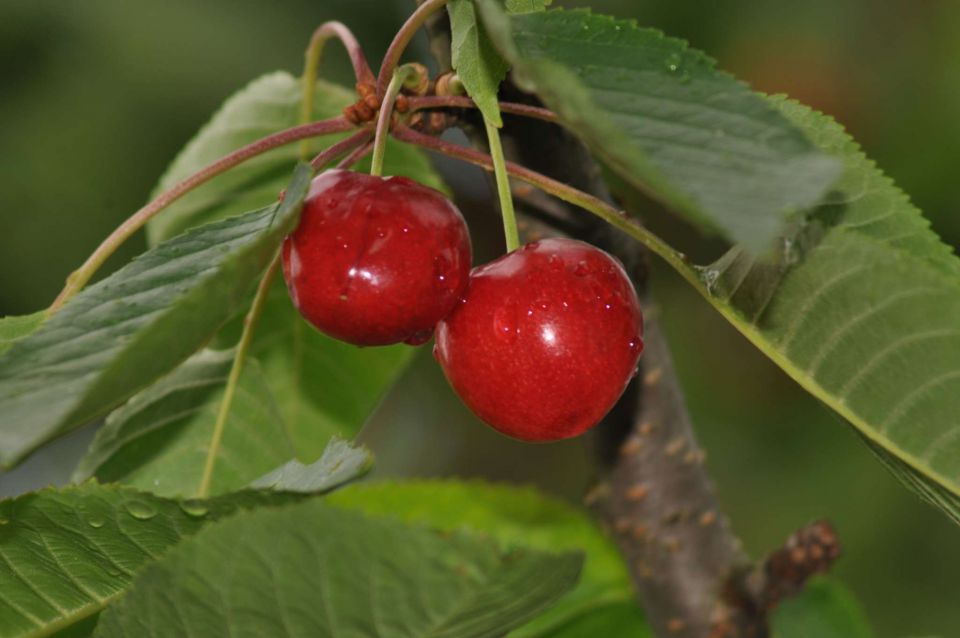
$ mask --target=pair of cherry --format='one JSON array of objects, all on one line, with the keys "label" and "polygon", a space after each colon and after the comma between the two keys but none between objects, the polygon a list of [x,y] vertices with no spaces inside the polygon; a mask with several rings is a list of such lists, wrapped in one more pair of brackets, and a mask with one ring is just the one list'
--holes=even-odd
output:
[{"label": "pair of cherry", "polygon": [[293,302],[303,316],[325,334],[356,345],[423,344],[436,331],[435,356],[456,393],[483,420],[502,433],[526,441],[548,441],[576,436],[595,425],[613,406],[634,373],[642,348],[642,318],[636,293],[617,259],[580,240],[554,239],[533,242],[471,271],[471,248],[468,228],[459,210],[439,192],[402,177],[383,178],[341,170],[328,170],[314,179],[298,227],[285,241],[282,254],[284,273]]}]

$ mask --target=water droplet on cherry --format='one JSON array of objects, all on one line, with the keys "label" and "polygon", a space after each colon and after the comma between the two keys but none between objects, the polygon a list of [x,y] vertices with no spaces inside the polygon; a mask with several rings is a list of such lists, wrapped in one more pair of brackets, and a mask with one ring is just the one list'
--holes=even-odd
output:
[{"label": "water droplet on cherry", "polygon": [[[518,329],[517,314],[515,306],[512,305],[500,306],[495,312],[493,321],[495,333],[500,339],[508,342],[512,342],[516,340]],[[528,311],[528,315],[532,313],[532,311]]]}]

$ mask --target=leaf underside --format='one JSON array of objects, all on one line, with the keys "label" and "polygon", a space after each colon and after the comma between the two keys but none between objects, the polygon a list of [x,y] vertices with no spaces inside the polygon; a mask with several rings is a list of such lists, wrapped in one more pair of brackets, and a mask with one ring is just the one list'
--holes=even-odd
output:
[{"label": "leaf underside", "polygon": [[502,551],[492,544],[464,534],[441,534],[382,519],[371,519],[314,500],[295,505],[243,514],[205,531],[172,550],[164,559],[142,571],[130,592],[103,614],[94,636],[231,636],[235,630],[251,636],[327,636],[360,635],[390,637],[497,637],[539,613],[575,584],[581,561],[576,554],[555,555],[526,550]]},{"label": "leaf underside", "polygon": [[845,170],[829,202],[809,215],[782,243],[775,262],[759,262],[736,248],[703,273],[713,301],[742,332],[800,383],[846,419],[897,476],[960,523],[960,261],[936,235],[907,197],[862,154],[854,142],[829,118],[793,102],[776,98],[771,101],[824,149],[842,158]]},{"label": "leaf underside", "polygon": [[47,315],[47,311],[40,311],[29,315],[17,316],[9,316],[0,318],[0,354],[2,354],[17,341],[37,330],[45,319]]},{"label": "leaf underside", "polygon": [[514,81],[526,90],[536,93],[589,148],[623,178],[706,228],[716,230],[759,255],[767,252],[786,224],[789,215],[818,204],[839,172],[839,163],[823,153],[760,96],[728,74],[716,70],[714,61],[684,42],[629,22],[580,10],[557,10],[506,17],[493,0],[482,0],[478,3],[489,34],[512,68]]}]

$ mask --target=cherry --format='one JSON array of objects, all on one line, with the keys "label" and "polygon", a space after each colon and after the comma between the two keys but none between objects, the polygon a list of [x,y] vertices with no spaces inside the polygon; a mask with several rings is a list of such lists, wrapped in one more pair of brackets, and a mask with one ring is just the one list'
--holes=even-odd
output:
[{"label": "cherry", "polygon": [[342,170],[329,170],[314,178],[304,205],[299,226],[284,242],[282,252],[283,271],[293,303],[303,316],[323,333],[360,346],[395,344],[403,340],[416,345],[429,339],[436,323],[453,309],[467,284],[471,263],[469,231],[459,210],[439,192],[403,177],[378,177]]},{"label": "cherry", "polygon": [[529,244],[473,271],[462,301],[450,315],[438,324],[434,353],[447,378],[460,397],[481,419],[505,435],[528,441],[549,441],[577,436],[598,423],[620,397],[635,372],[642,349],[642,317],[637,295],[620,263],[610,255],[586,243],[565,239],[549,239]]}]

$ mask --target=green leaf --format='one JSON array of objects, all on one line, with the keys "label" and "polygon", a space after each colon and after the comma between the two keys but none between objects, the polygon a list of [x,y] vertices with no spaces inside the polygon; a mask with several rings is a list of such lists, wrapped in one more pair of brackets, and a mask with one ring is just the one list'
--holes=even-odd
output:
[{"label": "green leaf", "polygon": [[833,579],[818,579],[809,583],[804,590],[796,596],[789,598],[779,605],[773,614],[772,625],[774,638],[873,638],[874,634],[863,610],[849,590]]},{"label": "green leaf", "polygon": [[86,622],[127,589],[136,572],[159,557],[171,547],[209,523],[231,515],[240,510],[295,501],[298,496],[281,493],[243,492],[206,501],[173,501],[127,488],[86,484],[57,490],[49,489],[0,502],[0,638],[49,636]]},{"label": "green leaf", "polygon": [[817,210],[782,243],[776,262],[757,262],[736,248],[702,273],[714,305],[758,347],[804,387],[847,420],[899,478],[960,523],[960,325],[960,262],[930,229],[928,223],[900,190],[870,162],[837,123],[792,101],[771,101],[825,150],[842,157],[845,172],[830,203]]},{"label": "green leaf", "polygon": [[[206,165],[255,140],[298,124],[302,86],[300,80],[285,72],[274,72],[256,79],[227,100],[221,108],[184,148],[171,164],[155,189],[155,196]],[[262,207],[274,201],[285,186],[290,167],[299,159],[299,144],[295,143],[271,151],[248,161],[196,189],[176,202],[148,224],[148,239],[153,245],[194,226],[233,215],[238,211]],[[446,189],[424,154],[409,146],[390,140],[386,154],[385,174],[406,176],[439,190]],[[314,112],[316,120],[339,116],[343,108],[357,98],[351,90],[320,80],[317,85]],[[315,153],[342,138],[342,134],[317,138],[313,143]],[[366,170],[367,162],[358,165],[357,170]]]},{"label": "green leaf", "polygon": [[[74,475],[75,482],[95,477],[101,482],[119,482],[164,496],[183,497],[196,496],[212,439],[216,419],[235,352],[205,350],[195,355],[111,414],[96,436]],[[222,439],[217,450],[210,490],[213,495],[244,488],[253,480],[289,461],[295,454],[278,409],[266,386],[266,381],[255,359],[246,359]]]},{"label": "green leaf", "polygon": [[546,7],[552,4],[552,0],[506,0],[505,7],[508,14],[516,14],[536,12],[546,11]]},{"label": "green leaf", "polygon": [[363,447],[354,447],[349,443],[337,438],[332,438],[320,459],[313,464],[305,465],[295,460],[289,462],[252,482],[250,487],[282,491],[314,493],[326,492],[355,479],[369,471],[373,460],[368,450]]},{"label": "green leaf", "polygon": [[[632,588],[627,571],[615,547],[601,532],[586,513],[532,489],[472,482],[442,481],[407,481],[400,483],[370,483],[354,485],[329,496],[327,502],[332,505],[359,509],[367,514],[394,517],[405,522],[423,523],[443,530],[466,529],[487,534],[508,547],[521,546],[547,550],[579,550],[585,552],[586,560],[579,584],[552,609],[511,635],[515,637],[551,636],[566,624],[623,604],[634,606]],[[647,629],[640,612],[631,615],[634,621],[623,626],[624,635],[646,636]]]},{"label": "green leaf", "polygon": [[717,230],[756,253],[765,253],[784,228],[788,215],[818,204],[839,173],[839,162],[825,155],[761,97],[730,76],[716,70],[714,60],[653,29],[639,28],[635,23],[580,11],[551,11],[507,17],[493,0],[480,0],[481,15],[492,39],[513,70],[513,79],[523,88],[537,94],[589,148],[623,178],[701,225]]},{"label": "green leaf", "polygon": [[[621,602],[604,606],[587,612],[558,627],[547,635],[551,638],[585,638],[592,637],[615,638],[656,638],[647,626],[641,608],[634,602]],[[811,633],[808,638],[816,635]]]},{"label": "green leaf", "polygon": [[32,334],[18,341],[0,359],[0,467],[11,466],[48,440],[99,417],[180,363],[205,343],[238,308],[290,229],[295,225],[310,179],[310,168],[303,164],[297,171],[283,202],[254,213],[212,224],[170,240],[149,251],[108,278],[82,292]]},{"label": "green leaf", "polygon": [[[356,435],[385,393],[403,372],[416,350],[406,345],[370,348],[360,348],[325,336],[305,321],[292,305],[284,282],[278,281],[271,292],[250,348],[250,355],[260,360],[267,384],[277,403],[299,459],[308,463],[316,460],[333,436],[350,439]],[[243,326],[239,319],[225,329],[219,341],[234,344]]]},{"label": "green leaf", "polygon": [[14,342],[36,331],[47,317],[47,311],[43,310],[29,315],[19,316],[9,316],[0,318],[0,354],[2,354],[12,346]]},{"label": "green leaf", "polygon": [[165,558],[141,572],[129,594],[103,614],[94,636],[231,636],[236,628],[251,636],[285,636],[474,637],[497,637],[542,611],[574,585],[582,561],[576,554],[555,555],[526,550],[503,552],[490,543],[463,534],[443,535],[381,519],[371,519],[314,500],[286,507],[243,514],[212,527],[172,550]]},{"label": "green leaf", "polygon": [[502,123],[498,103],[498,89],[507,72],[507,65],[494,48],[487,35],[483,26],[477,18],[475,6],[472,0],[451,0],[447,6],[451,27],[451,59],[452,65],[468,94],[474,101],[486,120],[497,127],[501,127]]}]

